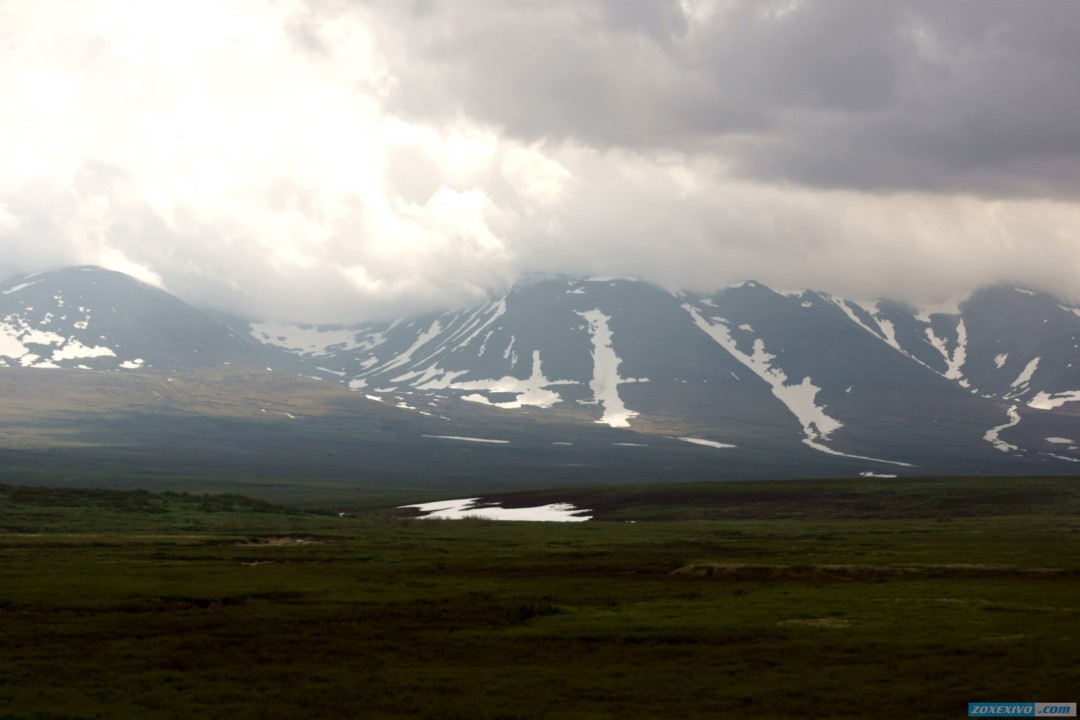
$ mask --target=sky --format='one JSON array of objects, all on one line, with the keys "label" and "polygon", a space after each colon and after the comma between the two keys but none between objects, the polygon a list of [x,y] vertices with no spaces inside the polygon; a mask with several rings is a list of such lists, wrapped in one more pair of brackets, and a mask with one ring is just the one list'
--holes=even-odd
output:
[{"label": "sky", "polygon": [[779,290],[817,289],[859,299],[893,298],[922,305],[947,301],[983,285],[1009,281],[1080,302],[1080,5],[1072,0],[895,0],[593,0],[191,0],[170,4],[137,0],[0,0],[0,277],[86,263],[122,270],[198,304],[252,317],[305,322],[350,322],[469,305],[501,291],[526,272],[640,277],[667,287],[706,291],[751,278]]}]

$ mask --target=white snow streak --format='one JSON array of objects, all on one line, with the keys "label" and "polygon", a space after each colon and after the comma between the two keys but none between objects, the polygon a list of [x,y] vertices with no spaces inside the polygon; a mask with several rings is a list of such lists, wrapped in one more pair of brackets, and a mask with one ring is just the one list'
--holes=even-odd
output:
[{"label": "white snow streak", "polygon": [[870,334],[880,339],[884,339],[880,334],[863,322],[853,310],[849,306],[847,301],[843,299],[830,296],[824,296],[845,313],[849,319]]},{"label": "white snow streak", "polygon": [[696,438],[680,437],[678,439],[682,441],[699,445],[721,449],[728,449],[738,447],[731,444],[726,444],[714,441]]},{"label": "white snow streak", "polygon": [[1015,388],[1019,388],[1029,383],[1039,363],[1040,357],[1036,357],[1029,362],[1015,380],[1011,383],[1010,387]]},{"label": "white snow streak", "polygon": [[593,345],[593,378],[590,384],[596,402],[602,404],[603,414],[599,423],[618,428],[629,427],[629,420],[639,414],[626,408],[618,394],[618,385],[626,381],[619,377],[618,370],[621,360],[612,348],[612,333],[608,325],[610,318],[598,309],[576,313],[587,321]]},{"label": "white snow streak", "polygon": [[403,352],[394,357],[390,362],[380,368],[384,372],[401,366],[407,363],[411,360],[414,353],[433,339],[438,336],[442,329],[439,320],[435,320],[427,331],[421,333],[410,347]]},{"label": "white snow streak", "polygon": [[9,295],[17,292],[21,290],[41,282],[41,280],[30,282],[25,282],[17,285],[11,288],[0,293],[4,295]]},{"label": "white snow streak", "polygon": [[459,436],[429,435],[422,435],[422,437],[428,438],[454,440],[459,441],[494,444],[509,444],[510,441],[506,440],[490,439]]},{"label": "white snow streak", "polygon": [[739,350],[727,327],[722,323],[713,324],[703,317],[696,307],[688,304],[683,306],[694,320],[697,325],[740,362],[768,383],[773,393],[798,419],[809,439],[825,438],[843,424],[827,415],[822,408],[813,404],[819,388],[812,384],[810,377],[806,377],[798,385],[786,385],[787,376],[781,369],[772,367],[769,362],[776,357],[766,353],[762,339],[754,339],[754,355],[748,355]]},{"label": "white snow streak", "polygon": [[[487,328],[506,312],[506,298],[504,297],[492,306],[489,306],[493,311],[487,319],[481,324],[466,338],[458,344],[459,348],[467,347],[481,332]],[[483,348],[482,346],[479,354],[483,354]],[[448,341],[453,341],[453,335]],[[466,328],[462,333],[468,330]],[[486,337],[484,342],[486,343]]]},{"label": "white snow streak", "polygon": [[1004,366],[1006,362],[1008,357],[1007,353],[995,355],[994,362],[997,368],[1000,369]]},{"label": "white snow streak", "polygon": [[1000,439],[999,435],[1003,431],[1018,424],[1021,419],[1019,414],[1015,405],[1008,408],[1008,413],[1009,421],[1001,425],[990,429],[984,435],[984,440],[991,443],[997,449],[1003,452],[1017,451],[1019,448]]},{"label": "white snow streak", "polygon": [[740,362],[769,384],[775,397],[781,401],[802,425],[804,436],[803,443],[815,449],[828,454],[904,466],[911,466],[906,463],[846,454],[823,445],[818,441],[827,439],[832,432],[842,427],[842,423],[826,414],[823,407],[815,404],[816,395],[820,390],[807,375],[800,383],[788,385],[786,375],[782,369],[769,365],[775,357],[765,351],[764,342],[759,338],[754,341],[752,356],[740,351],[723,321],[714,324],[705,319],[695,307],[685,303],[682,308],[689,313],[697,325]]},{"label": "white snow streak", "polygon": [[963,378],[962,368],[966,361],[967,333],[963,319],[959,319],[957,327],[957,343],[951,354],[948,350],[946,339],[937,337],[932,328],[926,328],[925,332],[930,343],[942,356],[946,363],[947,368],[943,376],[948,379],[957,380],[962,387],[969,387],[969,382]]},{"label": "white snow streak", "polygon": [[[905,356],[910,355],[900,345],[897,341],[895,335],[895,329],[893,323],[885,318],[879,317],[880,311],[876,303],[868,303],[859,305],[871,318],[878,325],[878,331],[875,332],[860,322],[859,324],[881,338],[891,347]],[[854,313],[849,313],[849,317],[855,319]]]}]

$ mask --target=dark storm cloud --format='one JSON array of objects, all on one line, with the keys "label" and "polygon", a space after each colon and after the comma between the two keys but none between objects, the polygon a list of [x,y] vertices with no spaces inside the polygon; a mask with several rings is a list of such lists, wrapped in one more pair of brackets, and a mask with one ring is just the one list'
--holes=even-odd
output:
[{"label": "dark storm cloud", "polygon": [[1080,4],[1072,2],[866,2],[861,0],[701,3],[652,2],[546,3],[542,6],[489,0],[431,3],[408,24],[410,58],[392,100],[394,106],[425,118],[462,112],[525,140],[569,139],[602,148],[666,149],[722,154],[744,177],[812,186],[894,191],[969,192],[994,196],[1068,196],[1080,189],[1080,34]]},{"label": "dark storm cloud", "polygon": [[524,2],[508,0],[196,0],[175,4],[101,0],[59,4],[0,1],[0,84],[11,112],[0,113],[0,275],[93,263],[136,275],[198,303],[258,317],[309,322],[383,318],[474,303],[532,271],[638,276],[674,288],[710,289],[750,278],[787,290],[808,287],[868,300],[883,296],[936,303],[989,283],[1007,280],[1080,300],[1080,206],[1077,202],[1080,106],[1079,4],[1059,2],[954,2],[631,0]]}]

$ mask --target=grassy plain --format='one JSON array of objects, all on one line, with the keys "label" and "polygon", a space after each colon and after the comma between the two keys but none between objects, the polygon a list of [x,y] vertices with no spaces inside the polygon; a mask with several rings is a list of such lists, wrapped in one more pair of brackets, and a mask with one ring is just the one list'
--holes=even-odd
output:
[{"label": "grassy plain", "polygon": [[[359,509],[349,518],[224,496],[0,488],[0,718],[731,718],[958,718],[971,700],[1080,701],[1080,498],[1076,478],[984,480],[891,480],[883,496],[881,480],[733,483],[575,491],[586,504],[589,493],[608,521],[570,524],[419,521],[389,509]],[[968,500],[981,481],[988,489],[974,507]],[[557,497],[521,496],[519,504]]]}]

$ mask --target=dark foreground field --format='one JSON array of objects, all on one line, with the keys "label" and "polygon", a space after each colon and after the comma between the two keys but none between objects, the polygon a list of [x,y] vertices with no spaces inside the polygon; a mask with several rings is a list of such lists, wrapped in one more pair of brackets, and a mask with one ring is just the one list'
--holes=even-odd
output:
[{"label": "dark foreground field", "polygon": [[[1080,501],[1076,479],[1044,479],[889,481],[892,495],[866,491],[884,481],[726,484],[603,491],[607,521],[563,524],[422,521],[377,509],[342,518],[228,497],[0,488],[0,718],[788,718],[964,718],[968,701],[1080,701]],[[975,507],[965,501],[982,481],[990,489]],[[686,517],[706,519],[650,521],[645,517]]]}]

